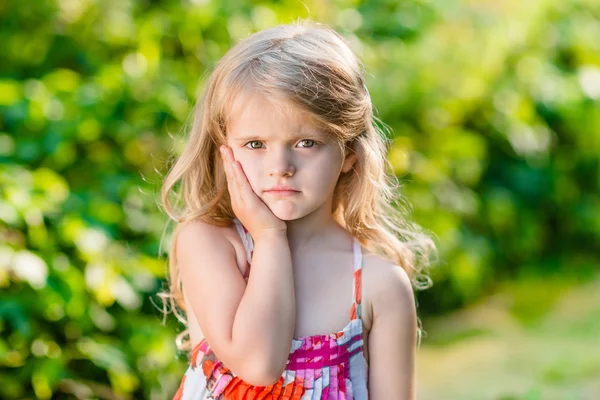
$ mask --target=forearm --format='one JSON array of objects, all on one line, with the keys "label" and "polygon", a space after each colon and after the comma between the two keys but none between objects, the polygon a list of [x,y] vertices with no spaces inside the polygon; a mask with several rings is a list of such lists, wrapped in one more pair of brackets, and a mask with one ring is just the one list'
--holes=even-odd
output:
[{"label": "forearm", "polygon": [[288,356],[295,326],[295,300],[293,274],[290,248],[285,231],[278,233],[271,233],[255,238],[251,272],[246,289],[240,303],[234,320],[232,332],[232,341],[236,347],[245,353],[245,358],[251,362],[264,363],[260,368],[283,370]]}]

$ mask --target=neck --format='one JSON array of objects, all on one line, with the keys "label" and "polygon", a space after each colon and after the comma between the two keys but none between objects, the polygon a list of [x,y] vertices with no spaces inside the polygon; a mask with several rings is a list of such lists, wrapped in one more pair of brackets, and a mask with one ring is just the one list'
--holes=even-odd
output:
[{"label": "neck", "polygon": [[299,252],[308,249],[314,249],[321,245],[325,245],[331,242],[331,238],[345,230],[335,221],[331,212],[331,204],[327,202],[313,212],[301,218],[289,221],[286,221],[288,241],[292,252]]}]

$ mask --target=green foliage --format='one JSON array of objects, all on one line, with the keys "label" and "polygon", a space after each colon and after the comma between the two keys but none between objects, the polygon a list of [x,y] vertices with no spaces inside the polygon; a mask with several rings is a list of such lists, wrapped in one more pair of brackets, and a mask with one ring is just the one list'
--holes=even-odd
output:
[{"label": "green foliage", "polygon": [[[180,130],[211,67],[236,40],[257,30],[305,16],[329,23],[347,37],[369,71],[368,84],[379,117],[392,128],[395,141],[389,158],[415,211],[412,218],[436,234],[441,263],[432,271],[435,287],[419,296],[421,313],[441,312],[472,302],[494,288],[496,281],[517,276],[572,273],[585,277],[597,269],[600,246],[600,41],[600,6],[594,0],[506,2],[389,1],[281,2],[236,1],[227,3],[195,0],[132,1],[40,0],[28,6],[17,0],[7,0],[0,5],[0,41],[3,45],[0,79],[0,324],[0,385],[4,398],[46,398],[62,395],[84,398],[167,398],[173,395],[185,367],[185,358],[175,352],[174,335],[182,328],[171,318],[165,326],[154,296],[162,284],[167,263],[159,248],[166,219],[157,206],[159,185],[170,155],[180,149],[170,136]],[[525,309],[517,314],[527,319],[536,310]]]}]

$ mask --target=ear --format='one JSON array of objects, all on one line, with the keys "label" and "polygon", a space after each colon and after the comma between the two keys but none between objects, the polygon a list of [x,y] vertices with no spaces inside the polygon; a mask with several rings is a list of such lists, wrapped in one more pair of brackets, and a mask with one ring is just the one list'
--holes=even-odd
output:
[{"label": "ear", "polygon": [[345,173],[349,172],[353,167],[356,161],[357,161],[357,157],[356,153],[352,152],[351,151],[349,155],[347,151],[347,154],[342,165],[342,172]]}]

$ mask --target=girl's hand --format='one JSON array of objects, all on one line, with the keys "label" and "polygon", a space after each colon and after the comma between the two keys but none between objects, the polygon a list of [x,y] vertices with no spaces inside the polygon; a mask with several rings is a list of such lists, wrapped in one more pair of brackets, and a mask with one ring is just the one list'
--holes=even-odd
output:
[{"label": "girl's hand", "polygon": [[265,233],[274,232],[285,232],[287,228],[286,222],[276,217],[263,201],[256,195],[247,179],[240,163],[234,159],[232,150],[224,144],[220,149],[223,161],[233,211],[240,221],[248,230],[251,236],[255,238]]}]

